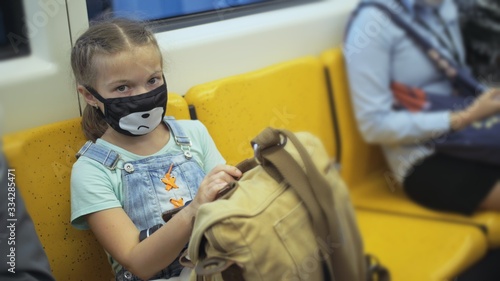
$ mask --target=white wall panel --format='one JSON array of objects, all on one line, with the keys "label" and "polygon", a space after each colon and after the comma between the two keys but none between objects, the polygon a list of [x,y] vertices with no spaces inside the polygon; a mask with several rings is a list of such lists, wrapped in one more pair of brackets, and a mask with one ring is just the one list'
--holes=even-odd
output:
[{"label": "white wall panel", "polygon": [[[158,33],[157,37],[164,54],[166,65],[165,72],[168,80],[169,90],[183,95],[191,87],[197,84],[261,68],[276,63],[306,55],[318,55],[322,50],[340,44],[344,26],[349,13],[357,1],[353,0],[326,0],[232,19],[224,20],[224,13],[220,14],[221,21],[180,29]],[[71,42],[88,27],[85,0],[24,0],[28,33],[21,35],[30,37],[32,53],[27,57],[0,61],[0,109],[3,113],[2,124],[3,134],[79,116],[80,110],[70,66],[70,58]]]},{"label": "white wall panel", "polygon": [[78,116],[79,111],[69,63],[70,45],[70,37],[66,5],[65,0],[24,0],[24,4],[27,27],[26,32],[17,35],[30,39],[31,54],[26,57],[0,61],[0,104],[3,114],[1,125],[3,134],[37,126],[44,124]]}]

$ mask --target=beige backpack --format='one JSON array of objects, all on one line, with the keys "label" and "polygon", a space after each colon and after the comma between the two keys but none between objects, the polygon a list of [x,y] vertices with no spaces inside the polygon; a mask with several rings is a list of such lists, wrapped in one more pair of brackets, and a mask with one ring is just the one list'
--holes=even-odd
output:
[{"label": "beige backpack", "polygon": [[208,204],[202,205],[197,213],[187,253],[195,268],[191,276],[191,280],[267,280],[271,281],[288,280],[327,280],[348,281],[367,280],[367,266],[362,243],[347,188],[334,167],[319,139],[308,133],[292,133],[288,131],[267,128],[252,141],[255,151],[255,158],[240,163],[239,168],[245,172],[240,180],[228,186],[227,191],[220,199]]}]

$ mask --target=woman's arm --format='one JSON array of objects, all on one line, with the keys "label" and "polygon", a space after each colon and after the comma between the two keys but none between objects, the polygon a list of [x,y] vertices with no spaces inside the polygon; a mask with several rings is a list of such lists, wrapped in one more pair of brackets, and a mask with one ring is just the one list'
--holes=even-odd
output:
[{"label": "woman's arm", "polygon": [[466,109],[454,112],[450,114],[450,120],[451,128],[456,131],[464,128],[477,121],[481,120],[499,112],[500,112],[500,89],[492,89],[482,94],[469,106]]}]

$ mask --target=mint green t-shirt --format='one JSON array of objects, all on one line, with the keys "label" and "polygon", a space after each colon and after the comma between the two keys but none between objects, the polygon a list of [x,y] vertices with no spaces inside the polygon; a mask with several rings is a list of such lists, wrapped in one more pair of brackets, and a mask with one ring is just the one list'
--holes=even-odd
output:
[{"label": "mint green t-shirt", "polygon": [[[121,175],[121,169],[110,170],[96,161],[82,155],[73,166],[71,176],[71,224],[78,229],[89,229],[84,216],[102,210],[119,207],[123,207],[123,189]],[[176,120],[184,132],[190,139],[192,143],[191,151],[194,160],[196,160],[203,170],[207,173],[217,165],[226,163],[217,149],[205,126],[200,121],[184,120]],[[96,143],[107,147],[115,151],[120,155],[121,159],[117,167],[121,168],[124,162],[140,160],[149,156],[141,156],[131,153],[104,140],[98,139]],[[171,154],[183,152],[171,137],[166,145],[158,152],[150,156],[154,156],[169,153]]]},{"label": "mint green t-shirt", "polygon": [[[112,208],[123,207],[124,203],[123,198],[123,188],[121,176],[121,169],[110,170],[96,161],[82,155],[73,166],[71,176],[71,224],[78,229],[90,229],[84,217],[84,216],[92,213]],[[192,144],[191,151],[194,160],[197,161],[201,168],[207,173],[219,164],[225,164],[225,161],[217,149],[205,126],[200,121],[184,120],[177,120],[178,124],[190,139]],[[116,166],[122,169],[125,162],[140,160],[151,156],[155,156],[167,153],[172,154],[182,153],[181,148],[175,142],[173,137],[170,137],[169,141],[161,150],[154,154],[147,156],[142,156],[131,153],[104,140],[98,139],[96,143],[107,147],[120,154],[121,159]],[[115,273],[121,269],[121,265],[107,253],[109,261]]]}]

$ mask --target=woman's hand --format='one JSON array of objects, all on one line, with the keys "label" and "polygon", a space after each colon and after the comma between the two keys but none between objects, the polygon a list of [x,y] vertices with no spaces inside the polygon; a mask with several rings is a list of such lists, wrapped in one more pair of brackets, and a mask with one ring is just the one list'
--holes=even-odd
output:
[{"label": "woman's hand", "polygon": [[196,196],[193,201],[189,206],[194,205],[191,207],[197,208],[201,205],[205,203],[213,201],[216,197],[217,193],[228,184],[234,181],[242,175],[242,172],[234,166],[226,165],[218,165],[208,173],[205,177],[201,183]]},{"label": "woman's hand", "polygon": [[452,130],[458,130],[462,129],[475,122],[483,119],[500,112],[500,89],[491,89],[477,97],[472,104],[465,109],[460,111],[453,112],[450,117],[450,122]]}]

